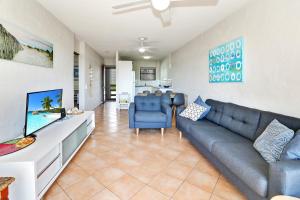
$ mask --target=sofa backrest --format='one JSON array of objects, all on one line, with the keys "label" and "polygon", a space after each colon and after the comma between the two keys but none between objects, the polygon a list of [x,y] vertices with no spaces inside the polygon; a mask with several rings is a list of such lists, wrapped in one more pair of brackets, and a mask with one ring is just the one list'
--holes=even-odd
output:
[{"label": "sofa backrest", "polygon": [[263,111],[261,111],[261,115],[259,124],[255,135],[255,139],[259,137],[264,131],[269,124],[275,119],[276,119],[281,123],[291,129],[295,131],[295,132],[299,130],[300,128],[300,119],[298,118],[287,116],[275,113]]},{"label": "sofa backrest", "polygon": [[246,107],[240,106],[235,104],[222,102],[210,99],[205,102],[212,107],[211,110],[206,117],[208,120],[226,128],[251,140],[254,141],[261,135],[269,124],[275,119],[276,119],[283,124],[289,128],[294,130],[295,132],[300,129],[300,119],[270,112],[263,111]]},{"label": "sofa backrest", "polygon": [[257,128],[259,123],[260,117],[260,111],[253,109],[237,105],[230,103],[226,103],[224,106],[223,113],[221,117],[220,124],[222,126],[234,132],[251,140],[254,140]]},{"label": "sofa backrest", "polygon": [[222,116],[225,103],[223,102],[218,101],[210,99],[206,100],[206,105],[207,103],[210,107],[211,105],[211,109],[210,111],[206,117],[209,120],[217,124],[220,124],[221,116]]},{"label": "sofa backrest", "polygon": [[161,98],[158,96],[154,96],[150,95],[152,96],[136,96],[134,101],[136,106],[137,107],[135,107],[137,111],[161,111]]}]

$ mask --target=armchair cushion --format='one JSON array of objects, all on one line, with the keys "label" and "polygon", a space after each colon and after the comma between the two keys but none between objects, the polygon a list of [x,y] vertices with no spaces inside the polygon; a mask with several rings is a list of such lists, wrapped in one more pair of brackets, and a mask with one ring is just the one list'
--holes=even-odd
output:
[{"label": "armchair cushion", "polygon": [[161,112],[157,112],[143,111],[136,111],[135,116],[135,120],[138,122],[157,122],[155,123],[159,122],[162,123],[167,121],[167,117],[166,114],[165,114]]},{"label": "armchair cushion", "polygon": [[135,128],[135,103],[131,103],[129,107],[128,113],[129,117],[128,115],[129,121],[129,128]]},{"label": "armchair cushion", "polygon": [[167,119],[166,124],[167,122],[166,127],[171,128],[172,126],[172,107],[171,109],[170,105],[166,104],[162,104],[161,107],[162,112],[166,115],[167,118],[165,119]]},{"label": "armchair cushion", "polygon": [[135,102],[136,108],[135,106],[136,111],[149,111],[153,112],[157,111],[161,111],[161,98],[158,96],[136,96],[135,98]]}]

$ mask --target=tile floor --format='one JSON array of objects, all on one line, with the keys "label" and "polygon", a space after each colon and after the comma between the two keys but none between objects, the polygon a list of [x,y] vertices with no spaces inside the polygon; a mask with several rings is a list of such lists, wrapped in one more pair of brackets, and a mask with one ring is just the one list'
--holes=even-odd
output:
[{"label": "tile floor", "polygon": [[166,129],[164,137],[161,137],[160,130],[141,130],[139,136],[135,136],[135,131],[128,128],[128,124],[127,111],[116,111],[114,103],[108,103],[96,109],[96,128],[93,134],[78,153],[49,190],[45,196],[45,200],[148,200],[241,200],[246,198],[242,195],[184,138],[180,140],[176,128]]}]

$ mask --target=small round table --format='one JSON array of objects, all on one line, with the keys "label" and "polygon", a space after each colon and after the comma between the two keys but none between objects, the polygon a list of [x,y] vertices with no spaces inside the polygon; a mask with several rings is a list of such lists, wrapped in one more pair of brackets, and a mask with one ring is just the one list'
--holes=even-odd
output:
[{"label": "small round table", "polygon": [[300,200],[299,198],[292,197],[286,196],[276,196],[271,199],[272,200]]}]

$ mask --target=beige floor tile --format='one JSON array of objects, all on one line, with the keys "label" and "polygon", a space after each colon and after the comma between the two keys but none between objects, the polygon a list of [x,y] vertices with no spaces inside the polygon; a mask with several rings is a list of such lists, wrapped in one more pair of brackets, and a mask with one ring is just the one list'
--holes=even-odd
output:
[{"label": "beige floor tile", "polygon": [[43,199],[46,200],[72,200],[63,192],[60,193],[52,196],[47,196]]},{"label": "beige floor tile", "polygon": [[188,175],[187,182],[188,182],[208,192],[212,193],[216,184],[218,180],[218,177],[210,176],[209,174],[201,172],[197,170],[193,170],[189,176]]},{"label": "beige floor tile", "polygon": [[175,161],[173,162],[166,168],[165,173],[169,175],[182,180],[186,179],[186,178],[192,170],[192,167],[185,165],[184,165],[179,162]]},{"label": "beige floor tile", "polygon": [[173,198],[175,200],[209,200],[211,195],[211,193],[205,191],[193,185],[186,182],[184,182],[177,192],[175,194]]},{"label": "beige floor tile", "polygon": [[94,172],[93,176],[101,183],[106,186],[107,186],[115,181],[119,179],[123,176],[125,175],[125,171],[124,173],[121,169],[109,167],[108,168],[104,168],[99,170],[95,172]]},{"label": "beige floor tile", "polygon": [[69,197],[73,200],[79,200],[88,199],[92,197],[99,192],[104,189],[103,185],[100,184],[95,178],[91,177],[88,177],[83,180],[65,189],[65,191]]},{"label": "beige floor tile", "polygon": [[98,193],[89,200],[120,200],[116,195],[107,189],[104,189],[104,190],[99,193]]},{"label": "beige floor tile", "polygon": [[94,160],[90,160],[83,163],[83,162],[78,163],[78,166],[82,168],[84,170],[89,174],[90,174],[90,175],[94,173],[94,172],[106,167],[110,166],[110,164],[103,160],[99,159],[92,159]]},{"label": "beige floor tile", "polygon": [[145,186],[142,190],[137,193],[131,200],[168,200],[168,198],[166,196],[159,192],[155,190],[148,186]]},{"label": "beige floor tile", "polygon": [[48,197],[56,195],[63,192],[62,188],[56,183],[58,182],[54,182],[47,192],[45,196],[46,197]]},{"label": "beige floor tile", "polygon": [[155,189],[169,197],[171,197],[177,190],[181,184],[182,182],[181,180],[165,174],[159,174],[158,176],[153,179],[149,185],[154,189]]},{"label": "beige floor tile", "polygon": [[74,184],[79,182],[83,179],[87,177],[88,175],[85,171],[75,164],[71,163],[70,163],[58,178],[57,181],[60,187],[64,189]]},{"label": "beige floor tile", "polygon": [[134,167],[127,169],[126,168],[126,173],[127,173],[132,176],[136,178],[142,182],[146,184],[150,183],[150,182],[158,173],[157,171],[150,169],[152,168],[148,168],[140,166],[138,167]]},{"label": "beige floor tile", "polygon": [[200,159],[200,160],[195,167],[195,169],[196,169],[205,173],[207,173],[212,176],[218,177],[221,174],[218,171],[207,159],[204,158]]},{"label": "beige floor tile", "polygon": [[108,186],[107,188],[115,194],[121,199],[123,200],[127,200],[134,196],[145,184],[144,184],[136,179],[128,175],[124,175],[123,177],[119,179],[115,182]]},{"label": "beige floor tile", "polygon": [[213,194],[226,200],[246,200],[246,198],[230,183],[223,177],[221,176],[219,180],[213,193]]},{"label": "beige floor tile", "polygon": [[199,157],[195,156],[195,155],[184,152],[182,153],[175,159],[179,162],[185,165],[187,165],[191,167],[193,167],[198,163],[199,159]]},{"label": "beige floor tile", "polygon": [[72,161],[76,163],[84,163],[91,160],[97,159],[97,157],[93,154],[83,149],[81,149],[75,156]]}]

